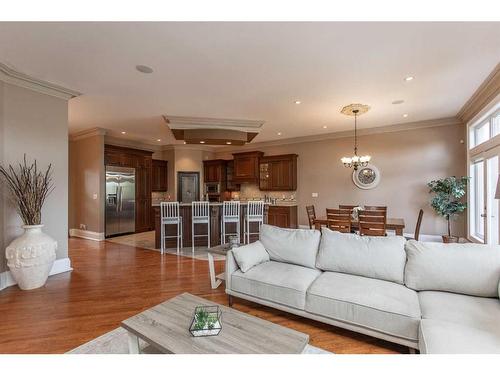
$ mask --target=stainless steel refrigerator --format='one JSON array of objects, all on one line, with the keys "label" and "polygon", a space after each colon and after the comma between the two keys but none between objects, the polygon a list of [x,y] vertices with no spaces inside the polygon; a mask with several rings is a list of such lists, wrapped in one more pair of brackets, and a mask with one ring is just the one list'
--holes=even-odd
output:
[{"label": "stainless steel refrigerator", "polygon": [[135,232],[135,169],[122,167],[110,166],[106,166],[106,186],[105,219],[106,228],[105,233],[106,237]]}]

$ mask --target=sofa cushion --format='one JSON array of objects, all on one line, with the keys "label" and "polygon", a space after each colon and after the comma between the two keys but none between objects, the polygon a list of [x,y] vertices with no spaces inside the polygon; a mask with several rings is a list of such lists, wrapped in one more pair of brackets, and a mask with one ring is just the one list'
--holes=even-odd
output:
[{"label": "sofa cushion", "polygon": [[427,319],[422,319],[419,329],[419,348],[421,353],[438,354],[500,354],[500,335],[496,332],[489,331],[466,325],[441,320]]},{"label": "sofa cushion", "polygon": [[316,258],[321,235],[319,231],[306,229],[286,229],[268,225],[262,225],[260,231],[260,240],[269,254],[271,260],[299,265],[311,268],[315,268]]},{"label": "sofa cushion", "polygon": [[321,271],[291,264],[269,261],[255,266],[245,273],[239,270],[234,272],[231,277],[231,290],[273,302],[299,309],[304,309],[306,292],[311,283],[321,274]]},{"label": "sofa cushion", "polygon": [[305,310],[311,313],[372,329],[390,335],[405,339],[418,340],[418,327],[420,319],[420,309],[416,292],[399,284],[381,280],[334,272],[325,272],[316,279],[310,287],[307,293]]},{"label": "sofa cushion", "polygon": [[410,288],[421,291],[428,290],[444,291],[486,297],[498,297],[498,285],[500,277],[500,246],[490,246],[475,244],[451,244],[419,242],[412,240],[406,243],[407,261],[405,275],[405,284]]},{"label": "sofa cushion", "polygon": [[445,292],[424,291],[418,293],[419,300],[422,314],[422,318],[427,319],[440,320],[452,322],[459,324],[466,325],[480,329],[491,331],[495,330],[500,338],[500,301],[496,298],[488,298],[471,296]]},{"label": "sofa cushion", "polygon": [[355,234],[335,232],[327,228],[323,228],[319,251],[316,263],[317,267],[323,270],[345,273],[390,281],[404,284],[404,269],[406,261],[406,255],[404,247],[406,241],[404,237],[398,236],[378,237],[360,236]]},{"label": "sofa cushion", "polygon": [[233,254],[236,261],[238,265],[242,272],[246,272],[253,267],[261,263],[267,262],[270,260],[269,255],[260,241],[256,241],[256,242],[246,245],[232,249]]}]

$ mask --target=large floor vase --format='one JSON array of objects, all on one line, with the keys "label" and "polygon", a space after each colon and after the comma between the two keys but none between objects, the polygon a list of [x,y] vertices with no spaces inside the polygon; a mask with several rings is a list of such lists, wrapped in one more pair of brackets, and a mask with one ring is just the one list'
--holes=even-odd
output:
[{"label": "large floor vase", "polygon": [[10,270],[12,276],[17,283],[20,289],[26,290],[35,289],[41,287],[45,284],[56,257],[57,242],[48,235],[42,232],[43,225],[24,225],[23,228],[25,230],[24,234],[14,240],[7,246],[6,250],[7,264]]}]

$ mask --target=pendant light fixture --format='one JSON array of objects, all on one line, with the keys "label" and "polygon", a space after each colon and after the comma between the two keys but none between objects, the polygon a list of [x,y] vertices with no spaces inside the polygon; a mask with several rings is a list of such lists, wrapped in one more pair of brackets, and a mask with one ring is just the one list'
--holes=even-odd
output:
[{"label": "pendant light fixture", "polygon": [[357,117],[367,112],[371,108],[367,105],[359,104],[351,104],[342,108],[341,113],[350,116],[354,116],[355,121],[354,138],[354,155],[350,157],[344,157],[340,159],[346,168],[352,168],[356,170],[360,167],[364,167],[368,165],[369,161],[371,160],[371,156],[368,155],[360,156],[357,155]]}]

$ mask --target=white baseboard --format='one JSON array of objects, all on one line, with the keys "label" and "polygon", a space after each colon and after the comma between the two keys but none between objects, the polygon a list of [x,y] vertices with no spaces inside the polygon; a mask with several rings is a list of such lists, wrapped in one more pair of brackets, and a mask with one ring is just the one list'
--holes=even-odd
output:
[{"label": "white baseboard", "polygon": [[[70,258],[62,258],[60,259],[56,259],[50,272],[49,275],[50,276],[66,272],[72,271],[71,263]],[[12,277],[10,271],[6,271],[1,273],[0,274],[0,290],[4,289],[11,286],[16,285],[15,281]]]},{"label": "white baseboard", "polygon": [[104,241],[105,239],[105,233],[95,232],[86,230],[76,229],[70,229],[69,232],[70,237],[75,237],[82,238],[90,240],[99,241]]}]

